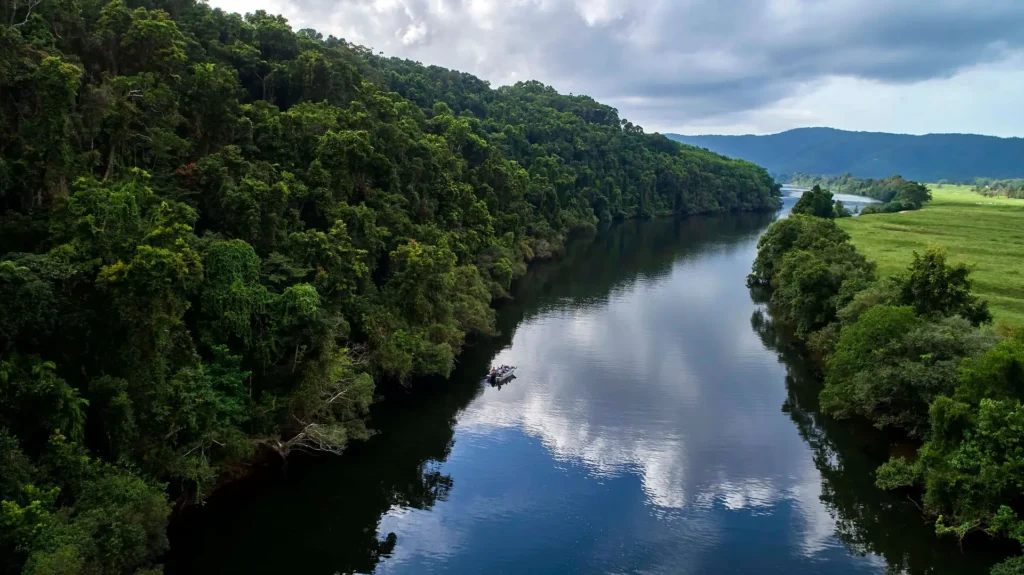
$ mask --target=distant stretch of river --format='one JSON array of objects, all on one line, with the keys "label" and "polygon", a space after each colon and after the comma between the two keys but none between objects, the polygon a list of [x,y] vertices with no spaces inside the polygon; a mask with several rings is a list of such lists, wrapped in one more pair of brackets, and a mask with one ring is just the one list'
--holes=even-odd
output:
[{"label": "distant stretch of river", "polygon": [[[858,212],[865,206],[870,204],[879,203],[879,201],[868,197],[849,194],[833,194],[834,199],[843,202],[846,208],[852,210],[856,208]],[[783,194],[787,202],[787,209],[792,206],[788,202],[795,202],[803,192],[808,191],[808,188],[784,185],[782,187]]]},{"label": "distant stretch of river", "polygon": [[[998,558],[979,550],[960,551],[954,541],[938,539],[906,496],[882,493],[873,487],[873,468],[888,458],[891,442],[871,429],[822,417],[817,410],[818,380],[745,285],[760,233],[783,212],[627,222],[574,242],[561,260],[534,266],[516,285],[515,299],[500,306],[500,337],[470,345],[450,381],[426,382],[405,397],[393,398],[375,407],[370,424],[380,433],[339,457],[295,458],[285,471],[266,472],[225,489],[175,523],[167,572],[180,574],[491,573],[656,573],[717,574],[982,573]],[[490,364],[517,364],[517,377],[499,388],[483,381]]]}]

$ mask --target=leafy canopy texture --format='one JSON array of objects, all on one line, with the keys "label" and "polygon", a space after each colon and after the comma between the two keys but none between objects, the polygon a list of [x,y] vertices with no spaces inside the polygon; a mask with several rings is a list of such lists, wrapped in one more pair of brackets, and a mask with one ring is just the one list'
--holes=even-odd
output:
[{"label": "leafy canopy texture", "polygon": [[[807,209],[772,224],[759,241],[758,254],[748,281],[752,288],[770,290],[769,310],[823,357],[824,385],[819,398],[822,412],[838,418],[861,418],[880,428],[892,428],[924,443],[913,460],[896,456],[877,470],[876,485],[883,489],[912,489],[911,494],[921,494],[923,510],[935,519],[936,533],[963,538],[976,531],[1024,542],[1024,507],[1021,502],[1024,476],[1024,332],[1009,332],[1004,339],[983,326],[992,322],[986,303],[972,294],[969,267],[949,264],[942,249],[930,248],[923,254],[914,253],[905,272],[876,282],[872,265],[856,252],[846,235],[825,212],[829,203],[812,199],[803,204]],[[992,574],[1021,573],[1023,562],[1019,556],[995,567]],[[902,201],[912,201],[921,190],[908,183]],[[923,193],[915,199],[927,201]]]},{"label": "leafy canopy texture", "polygon": [[812,189],[803,193],[791,210],[793,214],[802,214],[814,216],[822,218],[832,218],[837,217],[832,193],[815,185]]},{"label": "leafy canopy texture", "polygon": [[762,168],[668,140],[621,119],[615,110],[584,96],[566,96],[534,81],[496,89],[470,75],[372,54],[369,50],[308,30],[293,31],[284,18],[259,11],[240,17],[192,0],[29,0],[0,6],[0,352],[0,572],[117,574],[158,571],[170,501],[199,500],[249,457],[305,450],[336,452],[369,434],[364,418],[380,383],[410,383],[420,376],[448,376],[467,336],[495,332],[494,298],[504,298],[529,261],[556,255],[570,232],[615,219],[777,208],[779,188]]}]

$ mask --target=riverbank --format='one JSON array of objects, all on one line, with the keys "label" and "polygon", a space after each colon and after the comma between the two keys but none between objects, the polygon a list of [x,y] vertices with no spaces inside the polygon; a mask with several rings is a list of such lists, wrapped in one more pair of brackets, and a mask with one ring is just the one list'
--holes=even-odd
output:
[{"label": "riverbank", "polygon": [[[779,214],[760,213],[625,221],[569,242],[560,259],[534,264],[513,286],[515,297],[498,302],[498,336],[467,344],[450,379],[428,382],[373,406],[369,425],[379,432],[365,442],[354,442],[342,456],[291,460],[286,473],[267,473],[246,479],[193,508],[171,529],[172,554],[166,558],[168,574],[312,572],[373,572],[381,575],[428,572],[623,572],[730,571],[797,574],[823,572],[854,575],[887,567],[894,572],[981,573],[1003,557],[997,553],[962,553],[954,541],[938,539],[905,495],[875,489],[873,470],[891,455],[887,433],[821,416],[816,399],[822,383],[812,365],[791,346],[743,284],[760,234]],[[481,381],[493,362],[520,365],[516,379],[499,389]]]},{"label": "riverbank", "polygon": [[911,260],[913,250],[922,253],[931,245],[937,245],[946,250],[951,263],[964,263],[972,267],[973,292],[989,302],[996,324],[1024,326],[1024,272],[1020,264],[1020,254],[1024,253],[1024,200],[988,197],[972,192],[970,186],[931,185],[933,200],[917,211],[891,214],[877,214],[861,218],[847,218],[837,222],[849,234],[858,251],[877,264],[877,276],[886,277],[904,270]]},{"label": "riverbank", "polygon": [[[1024,360],[1024,339],[1017,334],[1001,338],[984,326],[993,322],[987,303],[971,293],[970,269],[962,263],[949,264],[944,251],[935,245],[916,255],[900,275],[877,278],[874,265],[861,254],[834,220],[795,214],[772,225],[761,238],[749,282],[752,287],[769,287],[772,317],[795,330],[795,335],[823,357],[825,384],[819,396],[821,411],[835,418],[869,422],[876,427],[905,434],[908,438],[923,441],[915,456],[897,452],[875,472],[877,487],[921,499],[919,509],[934,521],[935,534],[961,541],[979,532],[1024,544],[1024,523],[1019,516],[1020,457],[1019,423],[1024,415],[1018,368]],[[991,572],[1008,573],[1024,567],[1024,558],[1015,557]]]}]

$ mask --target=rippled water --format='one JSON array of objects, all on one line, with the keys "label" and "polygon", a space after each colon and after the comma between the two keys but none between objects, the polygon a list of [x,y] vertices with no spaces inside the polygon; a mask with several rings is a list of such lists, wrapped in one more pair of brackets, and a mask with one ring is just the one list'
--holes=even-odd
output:
[{"label": "rippled water", "polygon": [[[502,572],[507,573],[882,573],[979,573],[995,558],[987,553],[962,554],[953,543],[938,541],[909,500],[876,491],[870,471],[888,456],[888,441],[873,431],[819,417],[816,410],[817,378],[744,286],[759,235],[776,215],[746,215],[623,223],[592,238],[577,239],[561,261],[536,266],[518,283],[516,300],[501,307],[502,337],[468,348],[451,382],[426,382],[421,389],[377,407],[371,424],[381,433],[340,458],[296,459],[285,473],[265,473],[217,495],[205,509],[192,510],[174,526],[170,571],[184,573]],[[499,388],[482,381],[490,362],[518,365],[517,378]]]}]

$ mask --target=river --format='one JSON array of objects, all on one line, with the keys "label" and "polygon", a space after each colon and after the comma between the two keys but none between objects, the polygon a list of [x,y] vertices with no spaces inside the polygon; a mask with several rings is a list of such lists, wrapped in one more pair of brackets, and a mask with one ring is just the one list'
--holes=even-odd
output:
[{"label": "river", "polygon": [[[745,286],[759,234],[780,214],[743,214],[624,223],[572,243],[562,259],[534,266],[516,285],[516,299],[499,307],[500,336],[467,347],[451,380],[424,382],[415,390],[374,407],[370,425],[380,433],[340,457],[296,458],[285,471],[261,472],[216,494],[204,507],[191,509],[173,525],[168,573],[556,573],[982,573],[998,557],[988,551],[962,553],[953,542],[937,539],[911,500],[875,490],[871,471],[899,445],[870,428],[823,418],[815,408],[820,381]],[[519,365],[516,378],[499,388],[483,382],[490,363]]]}]

